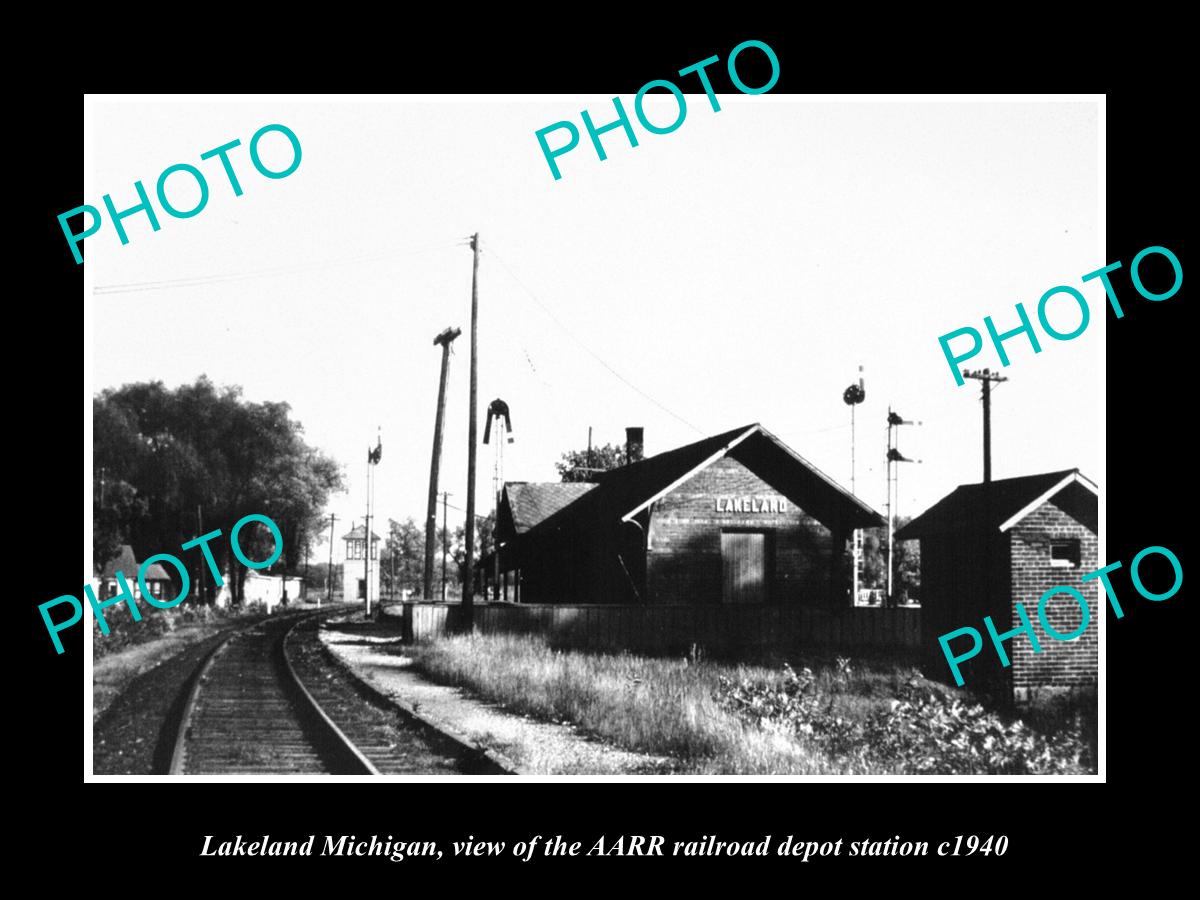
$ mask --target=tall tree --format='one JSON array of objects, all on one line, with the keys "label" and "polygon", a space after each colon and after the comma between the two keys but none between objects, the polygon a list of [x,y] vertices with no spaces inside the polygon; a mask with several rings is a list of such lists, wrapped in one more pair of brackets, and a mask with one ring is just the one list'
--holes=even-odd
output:
[{"label": "tall tree", "polygon": [[[474,564],[492,552],[494,545],[494,534],[495,516],[493,512],[484,517],[476,517],[476,530],[474,546],[475,552]],[[465,531],[463,526],[458,526],[455,530],[452,545],[452,555],[459,582],[461,583],[465,568]]]},{"label": "tall tree", "polygon": [[[887,589],[887,528],[864,529],[863,538],[863,558],[860,587],[866,589]],[[896,566],[894,574],[893,591],[898,598],[919,597],[920,585],[920,541],[895,542]],[[848,572],[852,562],[852,553],[848,547],[845,554],[845,565]],[[911,521],[911,517],[897,517],[896,530]]]},{"label": "tall tree", "polygon": [[[203,533],[220,529],[223,537],[210,544],[220,568],[232,574],[230,589],[236,603],[242,601],[245,570],[229,553],[229,536],[234,523],[251,512],[271,517],[283,534],[283,556],[277,570],[296,569],[319,532],[317,523],[330,493],[343,485],[338,464],[304,442],[302,427],[291,418],[288,404],[276,402],[251,403],[244,400],[238,387],[217,388],[203,375],[195,383],[170,390],[160,382],[137,383],[103,391],[94,399],[94,479],[104,484],[103,498],[95,496],[96,522],[104,524],[94,532],[93,549],[97,566],[112,556],[113,544],[130,543],[141,558],[160,552],[174,553],[191,566],[193,585],[204,584],[206,599],[211,599],[214,585],[199,549],[181,552],[178,546]],[[274,549],[269,529],[255,523],[241,529],[238,543],[250,560],[266,559]]]},{"label": "tall tree", "polygon": [[[568,451],[562,455],[561,461],[554,463],[563,482],[594,482],[599,481],[604,472],[626,465],[626,449],[618,445],[606,444],[593,447],[589,453],[588,449]],[[641,459],[641,454],[637,453],[630,462],[635,462]]]},{"label": "tall tree", "polygon": [[402,522],[389,519],[389,528],[380,563],[381,584],[385,596],[400,597],[404,588],[417,589],[421,585],[424,562],[424,533],[411,517]]}]

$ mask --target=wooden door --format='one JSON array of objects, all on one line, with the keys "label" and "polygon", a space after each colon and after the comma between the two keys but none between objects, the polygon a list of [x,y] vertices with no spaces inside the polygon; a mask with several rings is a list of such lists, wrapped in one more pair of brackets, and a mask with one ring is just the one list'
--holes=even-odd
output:
[{"label": "wooden door", "polygon": [[721,548],[723,579],[722,602],[738,604],[766,603],[768,584],[768,561],[767,534],[760,532],[722,532],[721,537]]}]

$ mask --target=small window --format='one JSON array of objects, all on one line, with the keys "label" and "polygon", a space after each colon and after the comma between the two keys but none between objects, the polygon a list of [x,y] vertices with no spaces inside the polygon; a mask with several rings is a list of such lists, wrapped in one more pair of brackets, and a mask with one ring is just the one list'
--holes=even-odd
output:
[{"label": "small window", "polygon": [[1080,541],[1076,539],[1069,539],[1065,540],[1051,540],[1051,565],[1061,567],[1078,567],[1080,563]]}]

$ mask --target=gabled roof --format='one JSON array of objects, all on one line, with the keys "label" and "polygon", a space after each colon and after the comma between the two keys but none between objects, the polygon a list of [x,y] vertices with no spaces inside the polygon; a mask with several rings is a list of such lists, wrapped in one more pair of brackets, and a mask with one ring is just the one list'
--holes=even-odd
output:
[{"label": "gabled roof", "polygon": [[[342,537],[342,540],[362,540],[365,532],[365,526],[355,526],[351,531]],[[371,530],[372,541],[380,540],[380,536]]]},{"label": "gabled roof", "polygon": [[[136,578],[139,569],[139,565],[130,545],[123,544],[117,555],[108,561],[104,566],[101,573],[101,578],[115,578],[116,571],[121,571],[127,579]],[[168,581],[169,577],[164,568],[158,563],[154,563],[146,570],[145,577],[146,582],[159,580]]]},{"label": "gabled roof", "polygon": [[147,582],[154,581],[169,581],[170,579],[165,569],[158,563],[153,563],[147,570],[145,574],[145,579]]},{"label": "gabled roof", "polygon": [[896,539],[903,540],[960,532],[968,528],[987,532],[1004,532],[1013,527],[1044,503],[1051,500],[1095,533],[1097,527],[1098,487],[1076,469],[1066,470],[960,486],[895,533]]},{"label": "gabled roof", "polygon": [[118,570],[127,576],[136,575],[138,564],[131,546],[127,544],[123,544],[115,557],[106,562],[101,573],[102,577],[112,578]]},{"label": "gabled roof", "polygon": [[523,534],[542,521],[575,501],[596,487],[596,483],[584,482],[565,483],[561,482],[540,483],[518,482],[507,482],[504,487],[504,498],[507,503],[513,529],[518,534]]},{"label": "gabled roof", "polygon": [[884,524],[881,516],[817,469],[758,423],[728,431],[605,473],[596,487],[528,531],[533,536],[578,524],[590,527],[604,523],[614,524],[632,519],[655,502],[719,459],[728,456],[738,460],[823,524],[845,528],[870,527]]}]

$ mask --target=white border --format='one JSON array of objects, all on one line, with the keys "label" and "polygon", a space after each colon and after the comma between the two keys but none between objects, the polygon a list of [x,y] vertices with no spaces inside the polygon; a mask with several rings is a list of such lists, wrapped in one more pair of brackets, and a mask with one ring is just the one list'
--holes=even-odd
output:
[{"label": "white border", "polygon": [[[478,782],[483,781],[515,784],[548,782],[591,783],[664,781],[675,782],[913,782],[925,784],[946,782],[1023,783],[1106,783],[1106,616],[1098,615],[1099,638],[1098,711],[1099,746],[1097,775],[1059,776],[1019,776],[985,775],[955,776],[889,775],[654,776],[636,775],[604,776],[382,776],[385,781],[413,783]],[[84,197],[97,196],[91,178],[93,103],[191,103],[436,103],[440,104],[553,102],[595,98],[610,101],[610,94],[460,95],[414,94],[245,94],[232,96],[219,94],[178,95],[152,94],[85,94],[84,99]],[[1102,94],[946,94],[767,94],[748,96],[721,94],[721,103],[950,103],[1013,102],[1030,103],[1079,102],[1098,104],[1098,267],[1107,263],[1106,236],[1106,95]],[[380,777],[313,775],[265,776],[208,776],[98,775],[92,774],[92,627],[85,611],[84,668],[84,783],[133,782],[160,783],[380,782]],[[94,298],[92,273],[84,266],[84,559],[84,583],[92,583],[92,404]],[[1100,459],[1099,484],[1106,484],[1106,316],[1097,316],[1100,333],[1100,379],[1097,408]],[[1099,497],[1098,559],[1106,559],[1106,503],[1103,491]]]}]

